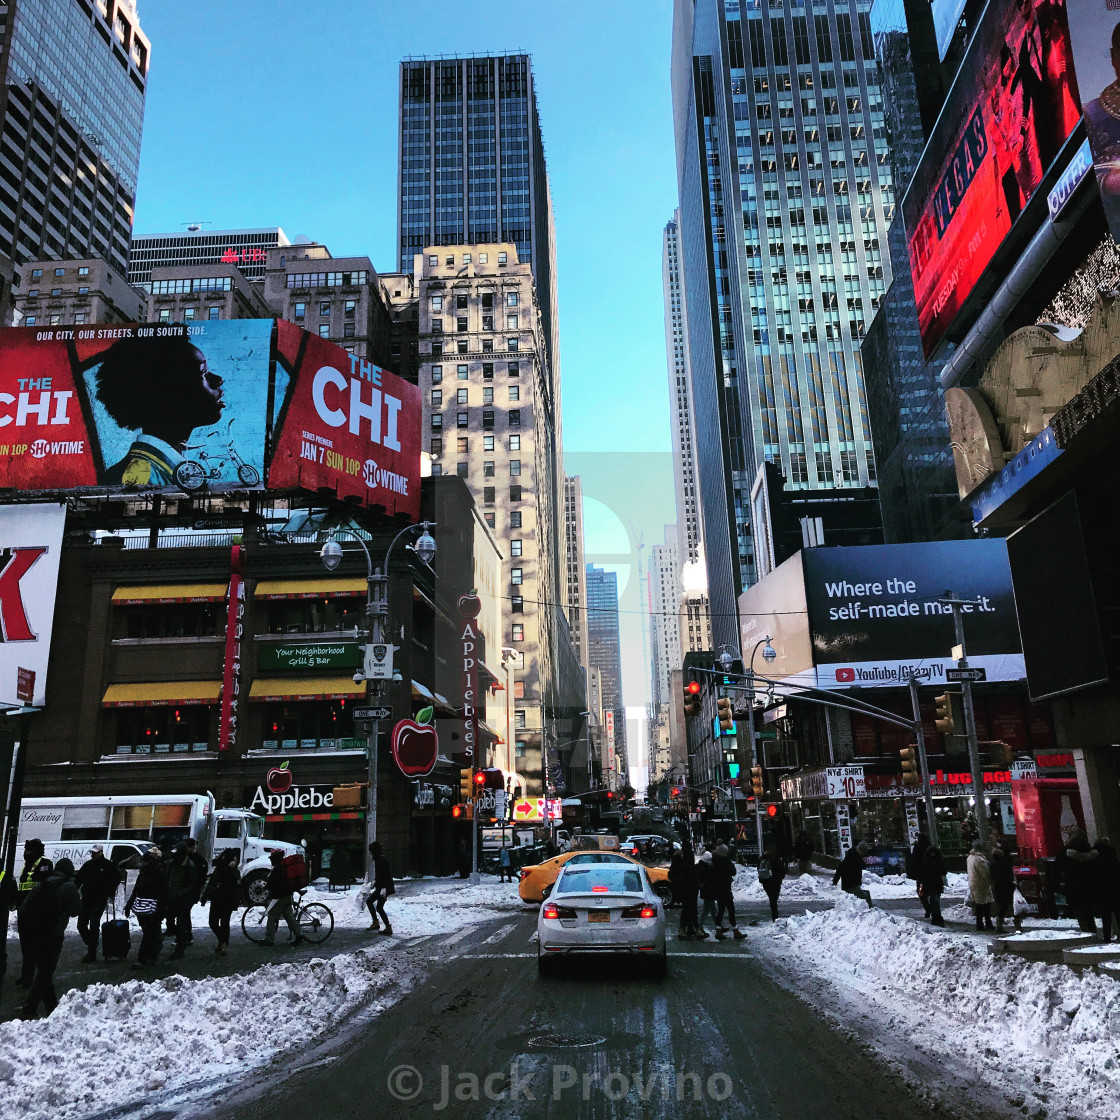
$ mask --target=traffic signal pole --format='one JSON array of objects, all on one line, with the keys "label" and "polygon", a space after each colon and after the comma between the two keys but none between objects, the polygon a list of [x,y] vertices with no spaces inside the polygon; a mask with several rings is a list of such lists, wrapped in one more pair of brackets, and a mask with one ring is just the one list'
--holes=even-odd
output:
[{"label": "traffic signal pole", "polygon": [[917,679],[912,675],[909,681],[909,686],[914,718],[914,730],[916,739],[919,768],[923,789],[929,839],[933,845],[938,846],[938,836],[933,801],[924,731],[921,715]]}]

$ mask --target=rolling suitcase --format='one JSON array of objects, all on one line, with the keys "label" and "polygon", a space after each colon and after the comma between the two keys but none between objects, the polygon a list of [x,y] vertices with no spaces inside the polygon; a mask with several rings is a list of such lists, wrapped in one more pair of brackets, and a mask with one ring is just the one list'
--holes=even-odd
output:
[{"label": "rolling suitcase", "polygon": [[102,923],[101,931],[103,959],[107,960],[115,958],[122,960],[126,958],[131,948],[131,930],[129,921],[125,919],[118,919],[116,915],[115,899],[110,902],[112,914],[111,918]]}]

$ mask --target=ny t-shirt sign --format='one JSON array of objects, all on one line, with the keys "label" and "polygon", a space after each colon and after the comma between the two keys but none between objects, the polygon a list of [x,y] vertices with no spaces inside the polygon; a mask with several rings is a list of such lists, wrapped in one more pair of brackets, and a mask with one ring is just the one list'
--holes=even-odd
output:
[{"label": "ny t-shirt sign", "polygon": [[355,500],[366,506],[382,506],[389,515],[404,513],[417,520],[420,502],[420,449],[422,410],[420,390],[394,374],[282,320],[277,327],[276,397],[279,407],[276,444],[268,476],[269,488],[332,491],[338,499]]}]

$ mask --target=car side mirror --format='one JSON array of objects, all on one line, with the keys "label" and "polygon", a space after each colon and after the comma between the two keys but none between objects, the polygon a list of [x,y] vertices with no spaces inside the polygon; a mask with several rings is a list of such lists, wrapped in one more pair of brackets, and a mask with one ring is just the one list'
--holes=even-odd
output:
[{"label": "car side mirror", "polygon": [[553,886],[550,884],[544,887],[542,891],[542,899],[547,899],[552,892]]}]

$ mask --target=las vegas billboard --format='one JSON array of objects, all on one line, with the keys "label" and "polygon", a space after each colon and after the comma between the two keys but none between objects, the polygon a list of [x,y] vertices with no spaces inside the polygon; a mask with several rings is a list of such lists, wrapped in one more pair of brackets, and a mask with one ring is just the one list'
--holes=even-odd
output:
[{"label": "las vegas billboard", "polygon": [[207,491],[260,489],[305,489],[418,518],[421,408],[420,390],[392,374],[290,324],[263,320],[223,320],[205,323],[8,329],[0,331],[0,489],[28,493]]},{"label": "las vegas billboard", "polygon": [[990,0],[925,150],[921,164],[902,202],[923,345],[928,358],[945,334],[1022,211],[1026,208],[1081,115],[1064,0]]}]

